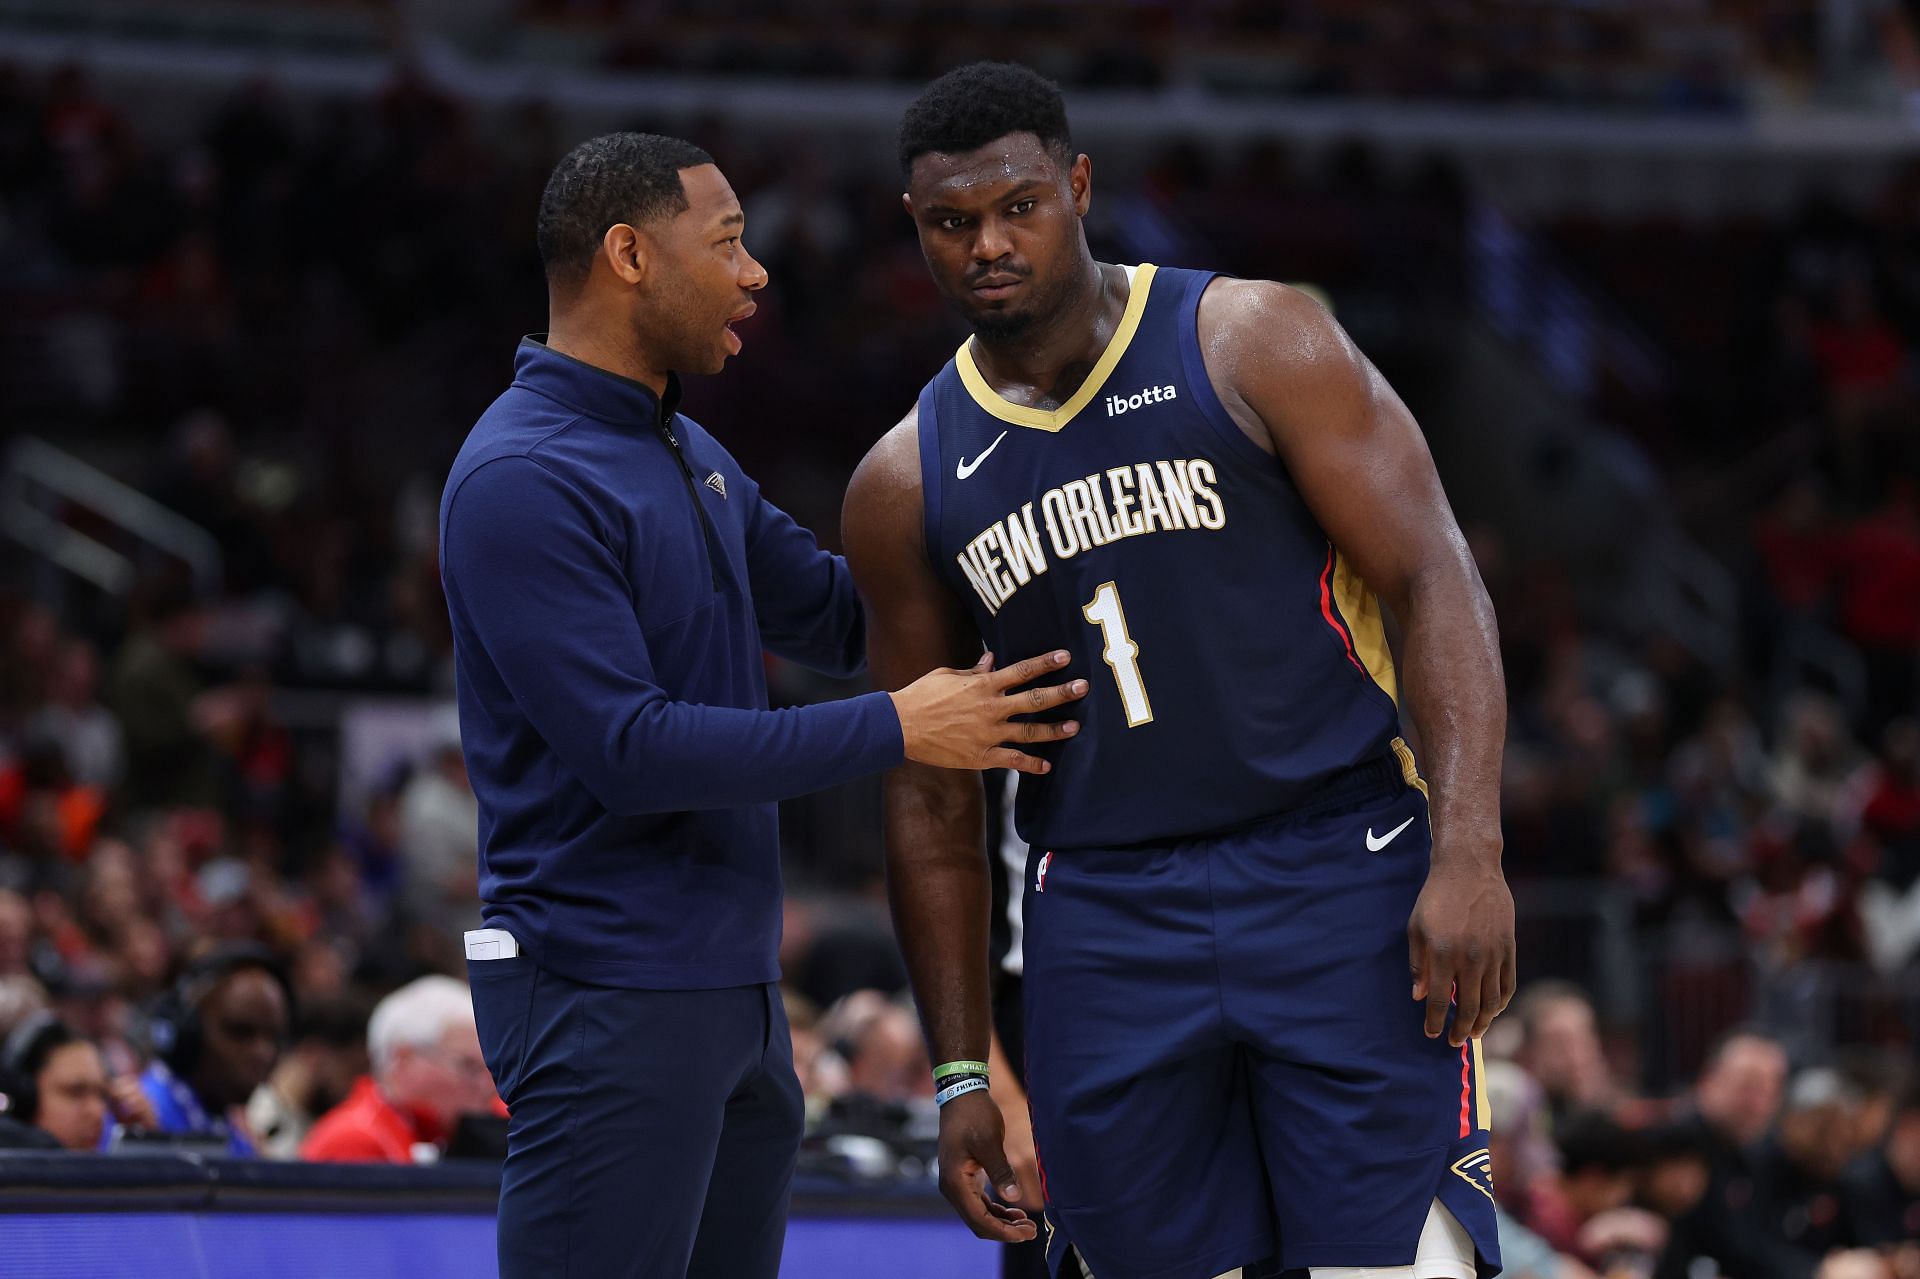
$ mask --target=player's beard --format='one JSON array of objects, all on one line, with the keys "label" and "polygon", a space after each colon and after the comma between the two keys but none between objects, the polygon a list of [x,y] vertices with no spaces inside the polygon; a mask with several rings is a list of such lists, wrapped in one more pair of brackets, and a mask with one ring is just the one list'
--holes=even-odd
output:
[{"label": "player's beard", "polygon": [[1042,290],[1037,276],[1029,274],[1026,304],[1015,309],[999,310],[978,310],[972,313],[971,322],[975,333],[983,342],[993,345],[1006,345],[1030,336],[1034,331],[1060,318],[1073,292],[1071,283],[1057,281],[1050,289]]},{"label": "player's beard", "polygon": [[1010,343],[1025,335],[1034,327],[1038,317],[1032,310],[1022,310],[1013,311],[984,311],[976,313],[973,324],[976,334],[986,342],[994,344]]}]

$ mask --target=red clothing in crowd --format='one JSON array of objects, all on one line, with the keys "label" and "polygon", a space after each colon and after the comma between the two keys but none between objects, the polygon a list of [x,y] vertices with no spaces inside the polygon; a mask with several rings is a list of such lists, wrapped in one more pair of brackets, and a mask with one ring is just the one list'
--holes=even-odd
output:
[{"label": "red clothing in crowd", "polygon": [[375,1162],[413,1164],[415,1143],[439,1141],[445,1134],[422,1112],[397,1108],[383,1096],[369,1075],[359,1078],[347,1099],[319,1119],[300,1147],[301,1159],[323,1162]]}]

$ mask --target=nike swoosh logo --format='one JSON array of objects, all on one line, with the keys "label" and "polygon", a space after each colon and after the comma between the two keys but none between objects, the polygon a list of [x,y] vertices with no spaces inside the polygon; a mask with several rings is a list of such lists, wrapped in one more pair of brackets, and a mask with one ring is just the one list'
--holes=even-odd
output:
[{"label": "nike swoosh logo", "polygon": [[1008,431],[1003,431],[994,441],[973,460],[969,462],[963,458],[959,460],[956,469],[956,479],[963,481],[970,477],[994,450],[1000,442],[1006,438]]},{"label": "nike swoosh logo", "polygon": [[1366,844],[1369,852],[1378,852],[1386,847],[1413,822],[1414,818],[1410,817],[1381,838],[1376,838],[1369,826],[1366,837]]}]

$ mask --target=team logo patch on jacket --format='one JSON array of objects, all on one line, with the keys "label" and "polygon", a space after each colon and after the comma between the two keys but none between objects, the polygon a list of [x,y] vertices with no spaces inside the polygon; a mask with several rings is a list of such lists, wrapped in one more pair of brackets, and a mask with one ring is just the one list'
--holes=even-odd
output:
[{"label": "team logo patch on jacket", "polygon": [[726,486],[724,478],[719,472],[715,471],[704,480],[705,485],[714,491],[725,501],[727,495]]}]

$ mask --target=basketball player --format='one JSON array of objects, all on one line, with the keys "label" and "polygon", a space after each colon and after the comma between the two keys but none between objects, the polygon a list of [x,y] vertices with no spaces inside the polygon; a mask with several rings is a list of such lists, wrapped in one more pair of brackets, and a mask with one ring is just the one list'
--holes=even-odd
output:
[{"label": "basketball player", "polygon": [[[848,557],[869,609],[870,666],[885,687],[977,653],[1067,649],[1090,685],[1073,749],[1019,788],[1017,823],[1031,847],[1024,885],[1028,1089],[1045,1202],[1040,1225],[1054,1272],[1112,1279],[1201,1279],[1274,1265],[1320,1278],[1473,1279],[1498,1272],[1477,1042],[1515,987],[1512,902],[1499,866],[1498,786],[1505,706],[1493,615],[1415,421],[1321,307],[1280,284],[1094,261],[1081,226],[1091,200],[1091,161],[1073,151],[1058,89],[1020,66],[977,63],[936,80],[905,113],[899,143],[910,214],[935,282],[971,323],[972,336],[863,462],[846,495]],[[976,778],[910,763],[890,775],[886,796],[891,901],[942,1087],[942,1189],[979,1235],[1013,1242],[1038,1233],[1025,1211],[991,1199],[1025,1203],[1006,1164],[999,1113],[981,1085],[988,1042],[987,893]],[[1399,685],[1383,634],[1382,599],[1404,626],[1405,700],[1427,756],[1424,777],[1399,729]]]}]

